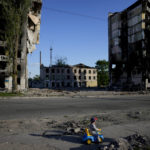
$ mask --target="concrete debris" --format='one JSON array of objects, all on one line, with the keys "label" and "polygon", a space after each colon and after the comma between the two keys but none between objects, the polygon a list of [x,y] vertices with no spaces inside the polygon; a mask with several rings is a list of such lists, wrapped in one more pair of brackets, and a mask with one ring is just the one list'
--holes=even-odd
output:
[{"label": "concrete debris", "polygon": [[[146,150],[150,144],[150,140],[146,137],[138,134],[134,134],[124,138],[120,138],[115,140],[109,144],[104,146],[102,145],[101,144],[98,148],[98,150],[134,150],[136,149],[141,150],[145,149]],[[61,136],[66,135],[74,135],[83,136],[84,132],[84,128],[88,126],[89,124],[89,120],[84,120],[76,122],[74,121],[68,121],[60,124],[56,124],[59,122],[54,122],[50,123],[53,124],[53,128],[58,128],[62,130],[63,131],[61,135]],[[140,112],[135,112],[135,114],[140,114]],[[104,141],[105,143],[105,140]]]},{"label": "concrete debris", "polygon": [[99,150],[134,150],[136,149],[141,150],[148,149],[149,145],[150,145],[149,140],[149,139],[145,137],[138,134],[134,134],[134,135],[129,136],[125,138],[120,138],[115,141],[110,143],[108,146],[104,146],[103,148],[99,148]]},{"label": "concrete debris", "polygon": [[137,148],[141,149],[139,148],[143,149],[147,147],[150,143],[149,139],[147,137],[139,135],[140,134],[136,134],[126,137],[127,140],[133,148],[133,149]]},{"label": "concrete debris", "polygon": [[80,132],[81,130],[81,128],[75,128],[74,130],[74,134],[75,132],[76,134]]},{"label": "concrete debris", "polygon": [[119,139],[113,142],[108,146],[107,145],[107,149],[106,147],[103,149],[108,150],[132,150],[131,146],[130,145],[127,140],[123,138],[119,138]]},{"label": "concrete debris", "polygon": [[65,130],[64,134],[67,135],[83,135],[84,133],[84,129],[87,125],[88,127],[89,122],[86,120],[85,120],[78,122],[78,123],[74,121],[68,121],[64,123],[52,126],[54,127],[52,128],[59,128]]},{"label": "concrete debris", "polygon": [[[90,90],[84,89],[75,89],[77,90],[69,89],[41,89],[35,88],[31,88],[29,89],[25,92],[24,93],[23,92],[24,96],[29,97],[46,97],[59,96],[74,97],[74,98],[79,97],[97,97],[106,96],[104,97],[119,95],[140,95],[140,93],[136,92],[125,92],[115,91],[111,91],[101,90],[97,88],[98,89],[88,89]],[[148,91],[144,94],[146,95],[150,95],[150,91]],[[38,84],[37,81],[36,84]]]},{"label": "concrete debris", "polygon": [[28,15],[29,17],[36,26],[39,22],[40,21],[39,18],[31,14]]},{"label": "concrete debris", "polygon": [[140,114],[141,116],[142,112],[132,112],[126,115],[129,116],[127,117],[134,119],[140,119]]}]

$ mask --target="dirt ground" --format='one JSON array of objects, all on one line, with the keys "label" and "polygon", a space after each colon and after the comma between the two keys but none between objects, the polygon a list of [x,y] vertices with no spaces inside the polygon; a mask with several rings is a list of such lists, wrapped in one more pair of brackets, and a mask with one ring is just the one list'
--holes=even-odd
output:
[{"label": "dirt ground", "polygon": [[97,119],[98,117],[97,126],[102,127],[102,132],[105,138],[104,142],[101,144],[97,144],[87,145],[82,142],[82,133],[67,132],[71,129],[69,128],[75,128],[73,129],[79,128],[81,129],[88,126],[89,122],[89,116],[76,117],[75,122],[73,118],[67,116],[58,120],[52,120],[49,118],[40,119],[38,118],[30,120],[21,119],[17,120],[0,120],[0,149],[3,150],[61,150],[83,150],[87,149],[92,150],[96,150],[101,147],[107,145],[115,139],[122,137],[124,137],[138,133],[139,134],[150,138],[150,111],[144,111],[136,112],[132,111],[128,113],[121,112],[121,110],[117,112],[117,114],[113,112],[108,114],[106,113],[100,115],[102,116],[96,115]]},{"label": "dirt ground", "polygon": [[41,89],[35,88],[32,88],[28,89],[29,90],[23,92],[24,96],[29,97],[50,97],[54,96],[55,98],[55,96],[62,97],[60,96],[71,97],[95,97],[108,96],[125,95],[144,95],[142,94],[150,95],[150,91],[118,91],[120,90],[116,91],[110,91],[103,89],[94,88],[80,89],[63,89],[65,90],[57,89],[58,90],[54,89],[55,90],[49,89]]},{"label": "dirt ground", "polygon": [[[0,150],[99,150],[107,146],[116,139],[123,137],[128,137],[126,136],[137,134],[141,135],[145,137],[149,140],[150,136],[150,107],[146,108],[139,109],[132,109],[125,111],[126,110],[106,111],[100,114],[96,112],[94,116],[98,118],[97,125],[99,127],[102,129],[102,133],[105,138],[104,142],[101,144],[96,144],[94,143],[90,145],[86,145],[85,143],[82,143],[82,139],[84,128],[88,127],[90,120],[91,116],[85,114],[76,116],[71,116],[69,115],[59,118],[59,115],[56,119],[52,117],[41,118],[25,119],[24,118],[20,119],[10,119],[0,120]],[[95,91],[91,91],[91,93],[81,92],[71,92],[71,96],[80,96],[80,97],[89,96],[93,97],[94,96],[101,97],[105,93],[101,92],[101,96],[97,91],[97,96]],[[106,96],[115,96],[117,92],[108,92]],[[120,92],[116,95],[128,94]],[[135,93],[135,95],[140,94],[144,94],[142,93]],[[28,96],[30,95],[28,92]],[[62,92],[60,95],[62,96]],[[76,93],[74,95],[72,93]]]}]

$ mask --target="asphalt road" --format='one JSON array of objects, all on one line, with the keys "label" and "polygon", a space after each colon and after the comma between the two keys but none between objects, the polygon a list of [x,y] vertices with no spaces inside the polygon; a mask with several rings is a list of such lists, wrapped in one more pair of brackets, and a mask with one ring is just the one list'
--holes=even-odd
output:
[{"label": "asphalt road", "polygon": [[0,120],[11,119],[18,119],[25,118],[23,119],[29,118],[48,117],[52,116],[57,118],[58,117],[70,115],[74,116],[79,115],[85,114],[87,115],[89,114],[100,113],[108,111],[112,111],[134,109],[149,109],[150,107],[150,96],[146,95],[140,95],[136,96],[116,96],[100,98],[89,97],[89,98],[85,97],[73,98],[23,98],[4,99],[0,98]]}]

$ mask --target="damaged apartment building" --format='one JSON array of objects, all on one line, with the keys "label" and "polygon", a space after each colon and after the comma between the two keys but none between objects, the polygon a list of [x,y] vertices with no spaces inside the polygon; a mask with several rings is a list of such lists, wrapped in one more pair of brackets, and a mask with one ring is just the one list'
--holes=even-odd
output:
[{"label": "damaged apartment building", "polygon": [[[35,45],[39,43],[39,36],[40,30],[41,16],[42,0],[31,0],[31,6],[28,15],[28,20],[27,22],[23,24],[24,31],[21,37],[20,42],[18,53],[17,64],[17,78],[18,90],[24,90],[28,88],[28,76],[27,61],[27,57],[28,53],[32,53],[35,49]],[[0,89],[2,89],[10,91],[12,90],[13,83],[12,72],[13,72],[12,65],[13,65],[12,61],[9,61],[13,58],[9,58],[9,56],[7,53],[7,44],[4,37],[6,37],[1,35],[4,34],[5,34],[5,27],[4,29],[5,23],[5,19],[4,21],[2,17],[0,17],[0,35],[1,33],[0,40]],[[3,7],[0,1],[0,7],[1,11],[3,11]]]},{"label": "damaged apartment building", "polygon": [[108,21],[109,21],[108,25],[109,31],[109,69],[110,83],[110,87],[116,87],[124,89],[143,90],[150,88],[150,0],[137,0],[134,4],[128,7],[128,8],[121,12],[109,13]]},{"label": "damaged apartment building", "polygon": [[83,64],[79,64],[71,66],[67,65],[60,66],[58,65],[53,65],[50,67],[46,67],[42,65],[40,65],[40,80],[42,84],[41,88],[78,88],[85,87],[83,88],[90,87],[97,87],[97,70],[96,68],[87,66]]}]

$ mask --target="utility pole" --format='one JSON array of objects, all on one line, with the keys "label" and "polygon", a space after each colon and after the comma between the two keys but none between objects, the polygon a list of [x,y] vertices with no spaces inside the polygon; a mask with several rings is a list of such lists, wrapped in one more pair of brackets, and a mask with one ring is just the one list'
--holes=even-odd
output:
[{"label": "utility pole", "polygon": [[50,67],[52,67],[52,50],[53,50],[51,46],[50,51]]},{"label": "utility pole", "polygon": [[41,55],[41,50],[40,53],[40,68],[42,63],[41,60],[42,62]]}]

